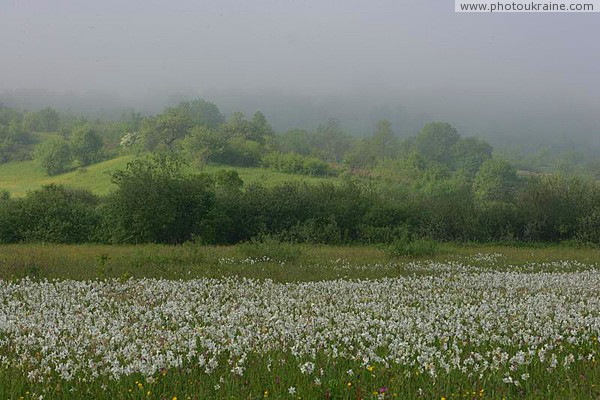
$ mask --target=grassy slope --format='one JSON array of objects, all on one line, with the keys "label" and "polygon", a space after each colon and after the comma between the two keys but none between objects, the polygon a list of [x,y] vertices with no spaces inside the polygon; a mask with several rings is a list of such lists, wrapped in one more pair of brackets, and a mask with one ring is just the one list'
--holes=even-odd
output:
[{"label": "grassy slope", "polygon": [[[92,165],[86,168],[51,177],[47,175],[35,161],[14,162],[0,165],[0,190],[8,190],[12,196],[19,197],[23,196],[29,191],[51,183],[62,184],[70,187],[87,189],[97,194],[106,194],[113,189],[110,176],[112,172],[126,167],[127,163],[133,160],[136,156],[126,155]],[[245,183],[260,182],[266,182],[273,184],[289,181],[304,181],[312,183],[331,181],[335,181],[335,178],[326,178],[287,174],[260,168],[243,168],[223,166],[205,166],[201,172],[213,173],[222,169],[237,169]]]}]

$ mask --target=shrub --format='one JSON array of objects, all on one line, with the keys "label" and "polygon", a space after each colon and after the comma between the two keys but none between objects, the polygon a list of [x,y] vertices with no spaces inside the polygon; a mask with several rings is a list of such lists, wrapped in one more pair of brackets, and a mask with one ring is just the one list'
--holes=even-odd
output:
[{"label": "shrub", "polygon": [[72,159],[70,147],[63,139],[53,139],[42,142],[35,148],[35,154],[34,158],[37,160],[48,175],[56,175],[67,171],[71,164]]},{"label": "shrub", "polygon": [[119,188],[108,197],[105,212],[105,230],[109,241],[119,243],[165,243],[176,244],[191,240],[196,235],[201,235],[199,228],[213,206],[214,200],[213,181],[208,175],[183,175],[180,160],[173,155],[158,154],[144,160],[137,160],[129,163],[126,170],[116,172],[113,176],[113,181]]},{"label": "shrub", "polygon": [[4,244],[17,242],[20,240],[19,231],[19,220],[16,211],[16,201],[11,199],[9,193],[3,190],[0,194],[0,243]]},{"label": "shrub", "polygon": [[81,166],[85,166],[98,161],[102,160],[102,153],[103,143],[102,139],[96,131],[91,126],[86,124],[75,128],[72,132],[71,141],[70,141],[72,156],[78,161]]},{"label": "shrub", "polygon": [[12,208],[15,212],[14,216],[17,220],[16,230],[18,233],[16,239],[31,242],[66,243],[81,243],[94,241],[100,218],[96,208],[98,201],[94,195],[86,191],[69,189],[52,184],[30,193],[23,199],[16,201]]},{"label": "shrub", "polygon": [[329,165],[329,164],[318,158],[314,157],[308,157],[293,153],[287,153],[273,152],[263,156],[260,163],[265,167],[274,169],[286,173],[301,174],[317,176],[333,175],[334,171]]},{"label": "shrub", "polygon": [[578,242],[587,244],[600,245],[600,207],[596,207],[589,215],[580,218],[578,222],[578,226],[577,231],[576,238]]}]

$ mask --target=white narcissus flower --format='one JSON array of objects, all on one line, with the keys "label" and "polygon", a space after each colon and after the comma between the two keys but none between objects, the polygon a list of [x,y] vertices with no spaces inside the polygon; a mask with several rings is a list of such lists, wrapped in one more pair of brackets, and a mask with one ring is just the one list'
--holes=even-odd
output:
[{"label": "white narcissus flower", "polygon": [[[271,360],[273,370],[289,354],[288,362],[302,374],[324,376],[325,372],[317,362],[319,358],[352,361],[356,367],[365,364],[388,368],[405,368],[404,372],[414,375],[417,371],[433,376],[454,372],[477,377],[489,374],[518,377],[525,383],[531,364],[540,364],[552,374],[592,358],[600,326],[600,273],[596,267],[574,262],[550,262],[498,268],[502,256],[478,255],[476,264],[457,262],[413,262],[402,267],[414,274],[404,277],[369,280],[337,280],[317,282],[278,283],[268,280],[232,278],[173,281],[156,279],[89,281],[0,281],[0,368],[23,368],[31,381],[37,382],[54,373],[66,380],[88,382],[102,376],[117,379],[134,373],[150,378],[163,371],[192,364],[209,374],[225,369],[243,376],[252,356],[259,355]],[[354,268],[347,260],[340,260],[317,268],[345,269]],[[355,267],[359,269],[389,269],[396,265],[366,264]],[[268,261],[265,257],[242,260],[246,267]]]}]

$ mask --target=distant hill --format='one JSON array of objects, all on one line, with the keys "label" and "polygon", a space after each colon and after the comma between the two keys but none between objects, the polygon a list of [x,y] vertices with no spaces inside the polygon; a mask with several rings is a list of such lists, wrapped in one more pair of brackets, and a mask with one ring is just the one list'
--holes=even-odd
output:
[{"label": "distant hill", "polygon": [[[13,197],[23,197],[27,192],[52,183],[65,185],[69,187],[86,189],[96,194],[101,195],[109,193],[114,187],[111,181],[111,174],[117,170],[126,168],[127,164],[137,157],[130,155],[125,155],[66,173],[55,176],[48,176],[35,161],[25,161],[0,164],[0,190],[8,190]],[[295,181],[303,181],[311,183],[326,182],[335,182],[338,178],[324,177],[316,177],[283,173],[263,168],[246,168],[218,165],[208,165],[203,168],[201,172],[213,173],[223,169],[236,169],[245,184],[259,182],[271,185],[284,182]],[[199,170],[190,167],[190,172],[200,172]]]}]

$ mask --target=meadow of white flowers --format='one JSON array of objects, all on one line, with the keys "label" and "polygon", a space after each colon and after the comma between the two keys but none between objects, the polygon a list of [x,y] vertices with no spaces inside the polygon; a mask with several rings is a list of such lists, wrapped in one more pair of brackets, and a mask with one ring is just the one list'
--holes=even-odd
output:
[{"label": "meadow of white flowers", "polygon": [[445,264],[430,263],[425,269],[434,273],[375,280],[343,280],[297,283],[283,283],[235,278],[177,281],[142,279],[95,281],[0,281],[0,367],[22,368],[32,382],[40,382],[57,374],[65,380],[89,381],[101,376],[115,379],[137,372],[150,376],[163,369],[192,364],[210,373],[225,364],[234,374],[245,375],[248,355],[286,353],[292,357],[300,374],[313,375],[318,382],[317,357],[352,360],[366,366],[403,367],[408,373],[422,373],[433,377],[453,371],[472,377],[481,377],[490,373],[502,375],[507,384],[519,386],[529,378],[528,369],[533,364],[544,367],[549,374],[583,360],[596,360],[600,330],[600,271],[594,268],[573,271],[573,265],[566,263],[550,272],[509,272]]}]

